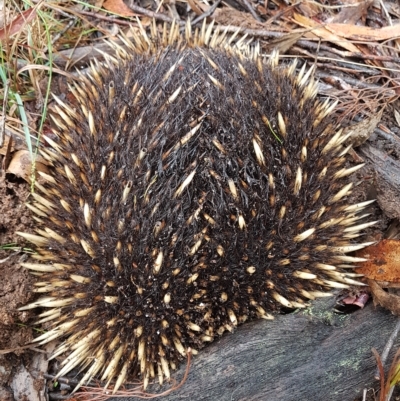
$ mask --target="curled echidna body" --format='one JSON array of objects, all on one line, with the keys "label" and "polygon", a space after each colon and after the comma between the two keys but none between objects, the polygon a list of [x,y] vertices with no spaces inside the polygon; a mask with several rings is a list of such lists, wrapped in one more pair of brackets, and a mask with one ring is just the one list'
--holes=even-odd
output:
[{"label": "curled echidna body", "polygon": [[276,56],[266,62],[254,50],[233,48],[224,36],[204,30],[194,35],[187,29],[184,41],[174,27],[154,41],[142,34],[134,36],[127,52],[117,46],[118,57],[94,66],[71,88],[77,104],[65,104],[59,100],[53,117],[57,139],[45,138],[51,147],[41,151],[52,167],[52,175],[42,174],[47,183],[37,185],[30,208],[36,213],[39,224],[38,235],[21,234],[37,245],[37,263],[24,265],[40,276],[35,290],[45,296],[21,309],[43,308],[39,322],[51,322],[52,328],[35,340],[42,344],[59,338],[64,340],[53,355],[67,354],[59,376],[78,366],[87,370],[79,385],[96,376],[108,383],[115,379],[114,392],[129,377],[140,376],[146,385],[152,377],[169,378],[171,369],[184,359],[188,348],[196,350],[248,319],[269,318],[283,306],[291,308],[304,307],[307,300],[328,295],[330,289],[356,283],[348,269],[357,258],[344,255],[367,244],[352,244],[361,230],[372,223],[362,224],[360,212],[369,202],[350,206],[346,199],[353,185],[346,178],[360,167],[345,168],[346,138],[329,117],[334,106],[316,101],[316,84],[303,68],[296,76],[294,64],[286,68],[277,67]]}]

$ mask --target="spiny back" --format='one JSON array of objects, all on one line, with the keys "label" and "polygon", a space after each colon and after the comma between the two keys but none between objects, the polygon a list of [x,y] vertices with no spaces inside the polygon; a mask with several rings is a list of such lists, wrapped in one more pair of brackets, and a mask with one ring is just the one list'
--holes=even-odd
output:
[{"label": "spiny back", "polygon": [[53,166],[52,176],[42,174],[47,181],[46,185],[37,184],[36,203],[28,206],[39,215],[39,236],[23,235],[38,245],[38,263],[24,265],[43,274],[36,290],[49,295],[24,308],[45,307],[52,309],[41,314],[41,322],[51,320],[55,328],[35,340],[44,343],[59,337],[67,338],[54,354],[70,353],[58,375],[65,374],[76,366],[85,366],[87,371],[80,385],[98,373],[104,381],[117,380],[114,391],[129,377],[140,374],[145,383],[158,374],[160,381],[185,357],[188,348],[196,350],[249,318],[272,318],[271,313],[285,307],[305,307],[305,300],[327,295],[329,287],[344,287],[355,282],[337,267],[358,260],[343,254],[366,245],[351,245],[352,240],[367,224],[357,225],[358,213],[366,204],[349,206],[346,199],[351,187],[346,177],[358,168],[345,169],[344,137],[329,120],[332,107],[315,101],[316,85],[303,70],[296,77],[294,64],[285,69],[276,66],[276,57],[267,63],[257,56],[246,57],[230,48],[206,48],[173,45],[147,52],[134,52],[121,61],[97,65],[72,88],[77,104],[69,105],[60,102],[55,115],[57,142],[47,138],[53,149],[44,149],[43,154]]}]

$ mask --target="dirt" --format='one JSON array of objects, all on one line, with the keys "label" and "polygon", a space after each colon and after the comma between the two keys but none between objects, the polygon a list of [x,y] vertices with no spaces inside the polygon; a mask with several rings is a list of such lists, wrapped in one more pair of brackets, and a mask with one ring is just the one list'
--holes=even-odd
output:
[{"label": "dirt", "polygon": [[[24,348],[33,338],[32,326],[28,323],[32,321],[32,313],[25,311],[18,311],[18,308],[30,301],[34,297],[31,290],[33,278],[20,264],[28,256],[18,249],[14,251],[6,251],[0,250],[0,349],[3,350],[0,355],[0,401],[13,400],[10,384],[17,369],[22,365],[29,366],[33,352]],[[20,246],[25,243],[14,232],[19,231],[25,231],[32,232],[33,225],[30,211],[24,205],[29,193],[28,185],[24,181],[2,175],[0,179],[0,245],[16,244]]]}]

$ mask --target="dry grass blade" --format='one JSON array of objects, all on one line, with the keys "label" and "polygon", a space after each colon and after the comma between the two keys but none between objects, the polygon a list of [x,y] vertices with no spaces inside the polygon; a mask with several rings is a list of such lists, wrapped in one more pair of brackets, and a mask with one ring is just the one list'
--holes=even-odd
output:
[{"label": "dry grass blade", "polygon": [[373,348],[372,347],[372,351],[375,357],[379,371],[380,377],[380,388],[381,388],[379,401],[384,401],[386,400],[385,387],[385,374],[381,359],[378,352]]},{"label": "dry grass blade", "polygon": [[393,359],[387,375],[387,379],[385,381],[385,374],[384,369],[381,358],[379,354],[373,347],[372,351],[375,357],[377,363],[377,367],[379,372],[380,390],[379,397],[379,401],[390,401],[392,393],[394,386],[398,384],[400,379],[400,348],[396,353]]}]

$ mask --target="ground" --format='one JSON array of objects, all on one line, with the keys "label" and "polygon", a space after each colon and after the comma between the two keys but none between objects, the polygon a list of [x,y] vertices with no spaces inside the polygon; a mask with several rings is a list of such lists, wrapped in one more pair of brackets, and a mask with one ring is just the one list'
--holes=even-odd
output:
[{"label": "ground", "polygon": [[[25,253],[17,249],[14,251],[0,251],[0,349],[4,350],[0,358],[0,399],[5,401],[11,394],[9,390],[12,379],[21,362],[29,366],[29,362],[32,357],[32,352],[18,348],[26,346],[33,338],[32,326],[27,324],[32,317],[30,312],[16,310],[32,299],[32,286],[33,278],[25,269],[21,268],[19,262],[28,257]],[[21,239],[14,233],[18,231],[30,231],[32,226],[31,212],[23,206],[29,194],[29,187],[24,180],[11,177],[7,178],[3,175],[0,179],[0,234],[0,244],[17,244],[22,245]],[[4,351],[16,349],[13,353]]]}]

